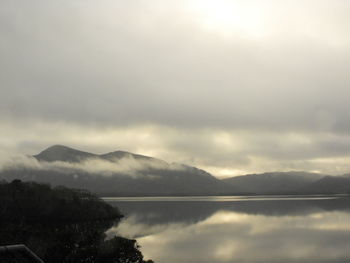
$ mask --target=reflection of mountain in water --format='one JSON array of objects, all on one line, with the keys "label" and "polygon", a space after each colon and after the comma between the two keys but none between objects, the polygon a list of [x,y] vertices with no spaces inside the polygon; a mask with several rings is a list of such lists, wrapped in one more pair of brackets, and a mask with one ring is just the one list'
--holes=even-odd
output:
[{"label": "reflection of mountain in water", "polygon": [[304,216],[323,211],[343,211],[350,212],[350,199],[345,197],[343,198],[316,199],[311,198],[299,199],[295,200],[291,199],[269,200],[248,200],[220,202],[198,201],[159,201],[155,202],[149,201],[130,201],[124,202],[110,201],[111,205],[116,205],[120,208],[121,212],[129,218],[133,218],[133,224],[142,224],[151,227],[156,225],[179,224],[193,224],[205,220],[218,211],[226,211],[254,215],[277,216]]},{"label": "reflection of mountain in water", "polygon": [[182,263],[194,262],[209,263],[241,262],[250,263],[294,263],[298,262],[309,263],[319,263],[350,262],[348,247],[350,236],[349,222],[350,218],[350,198],[342,197],[330,199],[301,198],[297,199],[286,198],[282,199],[253,197],[249,200],[242,198],[238,201],[160,201],[160,197],[155,201],[136,201],[112,202],[113,205],[117,205],[127,217],[123,220],[117,228],[108,229],[107,235],[118,234],[129,237],[137,237],[145,256],[153,259],[157,262]]}]

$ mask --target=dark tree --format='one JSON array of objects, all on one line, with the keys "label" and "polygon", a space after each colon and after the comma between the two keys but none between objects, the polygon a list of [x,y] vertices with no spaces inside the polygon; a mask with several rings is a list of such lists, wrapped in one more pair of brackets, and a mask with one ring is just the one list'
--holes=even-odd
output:
[{"label": "dark tree", "polygon": [[145,263],[136,241],[120,237],[115,237],[106,241],[105,232],[112,226],[117,224],[122,216],[117,208],[113,207],[89,192],[84,190],[70,189],[63,187],[52,188],[48,185],[29,182],[24,183],[19,180],[15,180],[10,183],[0,183],[0,245],[25,244],[47,263],[77,263],[81,262],[92,263]]}]

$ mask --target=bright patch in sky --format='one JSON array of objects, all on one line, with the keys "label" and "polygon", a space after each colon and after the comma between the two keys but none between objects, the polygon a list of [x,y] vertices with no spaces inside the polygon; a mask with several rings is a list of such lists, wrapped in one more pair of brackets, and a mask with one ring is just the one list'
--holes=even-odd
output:
[{"label": "bright patch in sky", "polygon": [[226,36],[230,36],[239,34],[253,38],[257,38],[262,37],[265,33],[266,12],[264,15],[263,7],[254,1],[214,0],[194,0],[191,5],[191,10],[196,14],[199,19],[199,24],[209,30],[215,31]]},{"label": "bright patch in sky", "polygon": [[350,116],[347,111],[350,100],[350,33],[350,1],[310,0],[174,0],[133,1],[117,0],[97,1],[75,0],[50,1],[38,0],[30,1],[13,0],[0,2],[0,162],[13,154],[35,154],[56,143],[95,153],[123,150],[155,157],[170,162],[183,163],[201,168],[220,178],[251,173],[298,170],[317,171],[328,174],[350,173]]}]

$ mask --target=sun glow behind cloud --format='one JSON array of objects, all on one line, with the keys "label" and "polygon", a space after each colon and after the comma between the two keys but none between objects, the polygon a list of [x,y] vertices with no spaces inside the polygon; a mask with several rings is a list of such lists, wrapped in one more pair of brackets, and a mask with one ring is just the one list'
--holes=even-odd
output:
[{"label": "sun glow behind cloud", "polygon": [[190,9],[196,16],[200,25],[207,30],[213,31],[228,37],[239,34],[252,38],[259,38],[266,34],[266,20],[267,16],[266,11],[258,2],[252,1],[228,0],[193,0],[190,5]]},{"label": "sun glow behind cloud", "polygon": [[[118,127],[100,127],[93,125],[88,126],[62,122],[52,122],[48,123],[31,121],[18,123],[9,123],[3,120],[0,125],[0,129],[9,143],[0,141],[0,164],[6,162],[9,156],[24,154],[33,155],[54,144],[61,144],[82,150],[97,153],[104,153],[119,150],[123,150],[155,157],[167,161],[192,165],[205,170],[220,178],[259,172],[301,170],[333,174],[339,174],[348,173],[350,169],[350,154],[348,149],[350,144],[350,136],[344,135],[334,135],[322,132],[317,133],[269,131],[259,131],[211,128],[203,129],[193,129],[177,128],[152,124],[122,126]],[[109,170],[109,166],[102,167],[91,164],[96,169],[105,169]]]},{"label": "sun glow behind cloud", "polygon": [[202,0],[152,1],[140,0],[130,1],[108,0],[104,2],[79,0],[75,1],[64,0],[55,5],[44,0],[26,1],[0,1],[0,68],[0,159],[13,153],[35,154],[53,144],[63,144],[83,150],[100,153],[119,149],[156,157],[171,162],[181,162],[204,169],[220,177],[270,171],[306,170],[334,174],[350,172],[350,117],[348,113],[349,95],[350,36],[348,32],[350,1],[308,0]]}]

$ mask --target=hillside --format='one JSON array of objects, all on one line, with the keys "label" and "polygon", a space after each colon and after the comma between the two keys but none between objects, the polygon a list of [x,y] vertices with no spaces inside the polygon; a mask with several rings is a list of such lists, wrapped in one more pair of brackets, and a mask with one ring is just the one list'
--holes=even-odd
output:
[{"label": "hillside", "polygon": [[306,186],[319,180],[324,177],[324,175],[315,173],[299,172],[271,172],[273,173],[253,174],[240,176],[229,178],[222,180],[222,181],[236,189],[239,189],[241,192],[251,194],[291,194],[296,193],[302,188],[306,187]]},{"label": "hillside", "polygon": [[22,182],[19,180],[14,180],[10,183],[0,183],[0,196],[1,202],[0,219],[0,223],[6,222],[47,223],[73,223],[89,222],[97,220],[119,220],[122,216],[117,208],[113,207],[89,192],[84,190],[70,189],[62,186],[53,188],[48,185],[32,182]]},{"label": "hillside", "polygon": [[203,170],[193,167],[180,164],[169,164],[165,161],[150,157],[122,151],[117,151],[100,155],[76,150],[65,146],[55,145],[34,156],[32,161],[38,160],[35,165],[4,168],[0,174],[0,178],[10,181],[16,178],[26,181],[32,181],[45,182],[54,185],[63,185],[68,187],[81,188],[87,189],[101,195],[113,196],[138,195],[187,195],[220,194],[226,192],[225,186],[222,182]]},{"label": "hillside", "polygon": [[347,174],[343,176],[326,176],[315,182],[311,184],[306,186],[299,191],[302,193],[324,194],[325,194],[350,193],[350,178]]},{"label": "hillside", "polygon": [[[107,240],[105,232],[110,228],[117,225],[122,216],[117,208],[110,205],[87,191],[59,187],[53,188],[47,185],[33,182],[23,182],[15,180],[10,183],[0,182],[0,227],[1,231],[0,240],[0,246],[12,244],[25,244],[45,262],[55,263],[70,262],[84,262],[107,263],[123,262],[136,263],[152,263],[152,260],[145,261],[136,241],[117,236],[113,236]],[[0,262],[30,262],[16,256],[2,253]]]},{"label": "hillside", "polygon": [[17,179],[24,181],[34,181],[48,183],[54,186],[62,185],[68,187],[87,189],[101,196],[138,196],[221,195],[281,194],[347,193],[350,189],[350,175],[336,176],[328,176],[323,174],[293,171],[289,172],[274,172],[259,174],[249,174],[220,180],[204,170],[183,164],[171,163],[155,158],[123,151],[115,151],[103,154],[96,154],[82,151],[60,145],[54,145],[22,162],[2,167],[0,174],[0,180],[10,181]]}]

